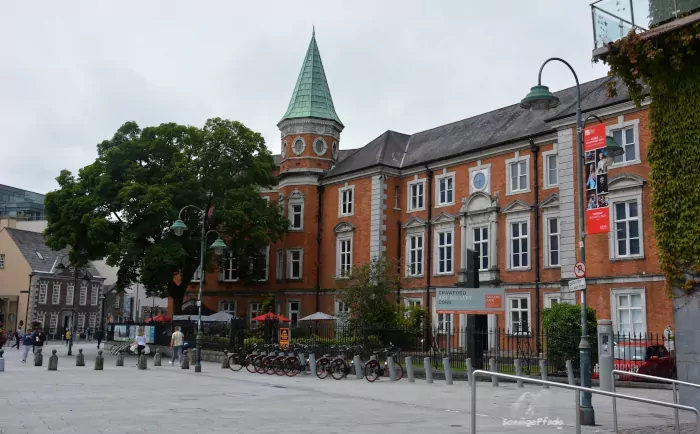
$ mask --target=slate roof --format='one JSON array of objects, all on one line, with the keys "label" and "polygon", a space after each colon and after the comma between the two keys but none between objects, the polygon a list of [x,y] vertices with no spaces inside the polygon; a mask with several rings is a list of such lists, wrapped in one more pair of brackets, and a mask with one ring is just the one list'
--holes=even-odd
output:
[{"label": "slate roof", "polygon": [[[58,259],[68,254],[69,249],[67,248],[60,251],[52,251],[45,243],[44,238],[42,233],[27,231],[14,228],[4,228],[8,233],[19,249],[24,257],[27,261],[34,272],[50,272]],[[90,263],[87,268],[92,276],[96,277],[100,277],[99,273],[94,266]]]},{"label": "slate roof", "polygon": [[294,118],[315,118],[331,120],[343,125],[335,111],[332,99],[314,32],[311,40],[287,110],[281,121]]},{"label": "slate roof", "polygon": [[[405,168],[422,165],[435,161],[549,133],[556,131],[548,122],[575,114],[576,88],[572,87],[554,93],[562,101],[558,107],[544,114],[522,109],[516,104],[411,135],[387,131],[332,168],[327,174],[326,178],[342,175],[381,164],[398,168]],[[616,98],[608,98],[605,84],[611,78],[605,77],[581,85],[582,111],[585,112],[630,100],[626,88],[618,79],[617,86],[618,92]]]}]

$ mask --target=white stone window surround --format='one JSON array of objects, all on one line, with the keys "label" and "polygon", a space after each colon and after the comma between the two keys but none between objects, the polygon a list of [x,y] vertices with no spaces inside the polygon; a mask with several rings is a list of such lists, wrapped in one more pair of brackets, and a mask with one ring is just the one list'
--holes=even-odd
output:
[{"label": "white stone window surround", "polygon": [[433,326],[437,331],[438,334],[445,335],[447,334],[447,329],[449,329],[449,334],[454,335],[455,328],[454,319],[455,315],[448,313],[437,313],[436,308],[436,297],[432,297],[431,303],[432,309],[432,316]]},{"label": "white stone window surround", "polygon": [[[328,148],[326,141],[321,137],[319,137],[314,140],[313,148],[315,153],[319,156],[323,156],[326,152]],[[319,142],[321,146],[320,151],[319,148]]]},{"label": "white stone window surround", "polygon": [[82,307],[83,306],[87,305],[87,291],[88,287],[87,283],[81,283],[80,287],[79,298],[79,303]]},{"label": "white stone window surround", "polygon": [[[530,153],[520,157],[520,152],[516,151],[514,157],[505,161],[506,167],[506,174],[507,178],[506,183],[506,196],[513,195],[531,192],[530,179]],[[514,164],[525,161],[525,189],[512,190],[511,181],[511,171]]]},{"label": "white stone window surround", "polygon": [[[543,163],[542,167],[543,169],[543,189],[547,189],[558,188],[559,182],[559,176],[558,172],[560,164],[559,163],[557,144],[555,143],[552,150],[541,152]],[[556,172],[556,183],[550,183],[550,157],[554,157],[556,165],[554,169]]]},{"label": "white stone window surround", "polygon": [[551,308],[553,305],[551,300],[556,300],[557,303],[562,304],[566,303],[569,304],[575,304],[575,299],[566,298],[566,295],[559,291],[555,292],[547,292],[543,294],[544,302],[544,308]]},{"label": "white stone window surround", "polygon": [[227,312],[235,316],[236,316],[236,310],[237,304],[236,300],[223,300],[219,302],[219,311],[222,311]]},{"label": "white stone window surround", "polygon": [[[443,168],[442,174],[435,176],[435,208],[450,206],[455,204],[456,188],[456,172],[448,172],[447,168]],[[445,202],[442,201],[442,195],[443,187],[445,187]]]},{"label": "white stone window surround", "polygon": [[[456,250],[455,229],[456,217],[450,213],[443,212],[433,219],[432,223],[433,231],[433,265],[434,269],[432,271],[434,276],[446,276],[455,274],[456,260]],[[449,271],[440,271],[440,249],[443,248],[450,253],[449,258],[446,257],[445,264]],[[445,233],[445,239],[449,238],[450,242],[441,247],[440,242],[440,235]]]},{"label": "white stone window surround", "polygon": [[48,282],[41,282],[39,286],[39,290],[38,303],[41,304],[45,304],[47,303],[48,293]]},{"label": "white stone window surround", "polygon": [[461,220],[461,257],[460,270],[466,270],[467,266],[467,257],[466,253],[467,249],[472,248],[474,240],[473,235],[474,229],[478,227],[487,227],[489,238],[489,269],[485,271],[479,271],[479,277],[480,281],[492,281],[498,278],[498,221],[499,217],[497,201],[492,198],[489,194],[482,192],[477,192],[472,194],[469,198],[463,200],[463,204],[460,210]]},{"label": "white stone window surround", "polygon": [[[642,200],[642,190],[647,181],[640,176],[635,174],[621,174],[610,177],[608,181],[608,188],[610,232],[608,233],[609,243],[609,258],[611,261],[632,260],[645,259],[644,240],[644,229],[643,212],[644,204]],[[637,205],[639,228],[639,234],[640,252],[636,255],[619,256],[617,253],[617,234],[615,224],[615,203],[633,201],[637,201]]]},{"label": "white stone window surround", "polygon": [[[532,312],[533,310],[531,296],[530,292],[525,292],[521,293],[505,293],[506,311],[506,326],[508,335],[525,336],[530,336],[532,328]],[[526,299],[527,307],[525,317],[527,321],[527,331],[514,331],[514,325],[512,312],[516,310],[521,312],[526,311],[520,307],[522,306],[520,299]],[[518,300],[519,307],[516,309],[512,308],[513,300]]]},{"label": "white stone window surround", "polygon": [[284,276],[283,272],[284,262],[284,254],[282,249],[277,249],[276,254],[276,280],[282,280]]},{"label": "white stone window surround", "polygon": [[[349,279],[354,257],[354,234],[355,226],[348,222],[342,222],[335,226],[334,231],[336,235],[336,268],[335,279]],[[349,263],[350,269],[345,271],[341,269],[341,254],[345,252],[341,252],[342,241],[350,241]]]},{"label": "white stone window surround", "polygon": [[68,283],[67,286],[66,303],[64,304],[69,305],[73,305],[75,287],[74,283]]},{"label": "white stone window surround", "polygon": [[249,324],[250,323],[252,323],[252,319],[260,314],[261,304],[263,303],[259,302],[249,302],[248,317]]},{"label": "white stone window surround", "polygon": [[[531,269],[532,265],[532,242],[533,234],[531,222],[531,214],[530,207],[522,201],[516,200],[502,209],[501,213],[506,214],[506,226],[505,230],[506,236],[506,271],[527,271]],[[512,233],[512,223],[525,223],[527,230],[527,266],[520,265],[513,268]],[[522,249],[520,249],[521,256],[522,258]]]},{"label": "white stone window surround", "polygon": [[301,301],[297,299],[287,300],[286,308],[287,310],[287,317],[291,320],[291,324],[297,324],[299,319],[301,318]]},{"label": "white stone window surround", "polygon": [[[559,201],[559,193],[552,193],[539,204],[542,214],[541,224],[542,228],[541,234],[542,238],[542,263],[544,268],[561,268],[562,257],[562,220],[560,216]],[[555,265],[550,265],[550,255],[549,246],[550,242],[549,231],[549,219],[551,219],[554,218],[558,220],[557,224],[559,241],[559,264]]]},{"label": "white stone window surround", "polygon": [[[303,248],[288,248],[287,251],[287,279],[292,280],[301,280],[303,277],[303,257],[304,255]],[[294,263],[298,261],[298,275],[293,275],[294,271]]]},{"label": "white stone window surround", "polygon": [[61,283],[59,282],[54,282],[52,288],[51,304],[54,305],[58,305],[60,302],[60,293]]},{"label": "white stone window surround", "polygon": [[355,186],[351,185],[346,182],[345,185],[338,190],[338,217],[346,217],[354,215],[355,206]]},{"label": "white stone window surround", "polygon": [[[413,217],[406,222],[403,226],[405,234],[405,269],[404,276],[407,278],[420,278],[424,276],[425,272],[425,261],[426,239],[426,234],[427,222],[417,217]],[[422,237],[422,245],[421,252],[422,250],[420,273],[415,274],[411,274],[411,265],[410,261],[411,250],[410,237],[418,236]]]},{"label": "white stone window surround", "polygon": [[[407,182],[407,212],[413,212],[422,211],[426,209],[426,178],[421,178],[419,179],[416,173],[414,180]],[[414,192],[416,193],[416,207],[412,207]],[[414,186],[418,186],[422,186],[414,189]]]},{"label": "white stone window surround", "polygon": [[[239,281],[239,270],[238,263],[230,252],[224,254],[224,256],[221,260],[221,264],[220,268],[219,279],[223,282],[235,282]],[[235,278],[231,277],[235,274]]]},{"label": "white stone window surround", "polygon": [[404,297],[404,305],[409,308],[414,306],[423,307],[423,298],[421,297]]},{"label": "white stone window surround", "polygon": [[[292,152],[298,156],[301,155],[304,151],[306,147],[306,143],[303,137],[301,136],[297,136],[292,142]],[[301,140],[301,146],[297,146],[299,140],[300,142]]]},{"label": "white stone window surround", "polygon": [[[624,296],[637,295],[641,297],[641,304],[640,308],[641,312],[641,316],[642,330],[634,330],[632,333],[636,334],[645,333],[647,332],[647,316],[646,293],[645,288],[612,288],[610,291],[610,309],[613,325],[613,329],[615,333],[620,333],[620,309],[627,309],[628,307],[620,306],[620,296]],[[628,300],[632,298],[629,296]]]},{"label": "white stone window surround", "polygon": [[[624,160],[620,163],[614,163],[614,158],[608,158],[608,163],[609,169],[614,168],[618,168],[641,163],[639,127],[640,123],[639,119],[635,119],[627,121],[624,120],[624,115],[619,115],[617,124],[611,124],[606,126],[606,135],[613,136],[613,133],[618,130],[623,130],[629,127],[632,127],[634,132],[635,154],[636,159],[628,161]],[[624,143],[619,143],[619,145],[624,147]],[[624,137],[624,131],[623,133],[623,139]]]},{"label": "white stone window surround", "polygon": [[[490,180],[491,170],[491,164],[482,164],[481,160],[477,160],[477,166],[471,167],[469,169],[469,188],[470,194],[481,192],[486,194],[490,194],[491,190],[491,184]],[[484,187],[480,190],[475,188],[473,184],[474,176],[479,172],[483,173],[485,177],[485,183]]]},{"label": "white stone window surround", "polygon": [[[298,190],[294,190],[287,199],[288,213],[288,217],[291,223],[290,227],[290,231],[301,232],[304,230],[305,205],[305,196],[302,192]],[[300,225],[296,226],[297,227],[293,226],[294,222],[294,206],[301,207]]]}]

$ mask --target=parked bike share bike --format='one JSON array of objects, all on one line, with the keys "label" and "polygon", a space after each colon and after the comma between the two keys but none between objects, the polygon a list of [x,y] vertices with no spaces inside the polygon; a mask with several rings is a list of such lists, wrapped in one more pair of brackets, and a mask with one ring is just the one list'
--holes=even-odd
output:
[{"label": "parked bike share bike", "polygon": [[323,379],[327,378],[328,374],[332,372],[334,364],[336,364],[337,360],[343,360],[341,356],[346,349],[342,346],[330,346],[331,351],[337,354],[337,356],[332,358],[332,354],[325,354],[317,360],[316,365],[316,374],[319,379]]},{"label": "parked bike share bike", "polygon": [[[293,353],[284,359],[283,364],[283,370],[285,375],[292,377],[302,372],[310,371],[310,365],[308,359],[308,354],[315,353],[316,345],[310,345],[294,344],[289,347],[292,352]],[[300,358],[299,354],[303,354],[304,356]]]},{"label": "parked bike share bike", "polygon": [[[376,358],[375,360],[371,360],[365,364],[364,373],[365,378],[370,382],[374,382],[378,378],[382,376],[389,376],[389,370],[387,358],[392,357],[394,361],[394,365],[397,381],[403,378],[403,367],[397,360],[397,354],[402,350],[390,343],[388,347],[373,353]],[[383,365],[376,359],[385,359]]]},{"label": "parked bike share bike", "polygon": [[263,343],[253,344],[253,353],[249,354],[245,354],[244,352],[236,353],[229,353],[228,358],[229,368],[234,371],[238,371],[245,367],[249,372],[253,373],[255,372],[254,361],[257,358],[261,356],[260,352],[265,346]]},{"label": "parked bike share bike", "polygon": [[349,364],[345,357],[341,356],[345,354],[359,355],[362,353],[363,345],[357,345],[353,346],[340,347],[339,351],[341,355],[337,357],[331,362],[330,369],[331,376],[336,380],[340,380],[344,378],[353,371],[353,368],[356,368],[354,364],[354,360],[351,359]]}]

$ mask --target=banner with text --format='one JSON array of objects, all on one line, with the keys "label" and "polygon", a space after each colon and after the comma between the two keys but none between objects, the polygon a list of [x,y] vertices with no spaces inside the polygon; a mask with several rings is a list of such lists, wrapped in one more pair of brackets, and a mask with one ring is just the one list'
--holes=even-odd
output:
[{"label": "banner with text", "polygon": [[503,288],[436,288],[436,312],[441,313],[464,314],[492,314],[503,313],[505,294]]},{"label": "banner with text", "polygon": [[593,234],[608,233],[610,229],[608,193],[608,179],[606,137],[606,127],[603,123],[586,128],[584,132],[584,183],[586,211],[586,234]]}]

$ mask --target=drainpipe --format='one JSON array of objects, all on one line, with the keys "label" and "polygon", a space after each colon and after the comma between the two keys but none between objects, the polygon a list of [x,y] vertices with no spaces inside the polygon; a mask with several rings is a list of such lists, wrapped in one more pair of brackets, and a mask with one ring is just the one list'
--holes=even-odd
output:
[{"label": "drainpipe", "polygon": [[324,185],[319,184],[317,188],[318,201],[317,224],[317,234],[316,238],[317,244],[317,256],[316,261],[317,265],[316,274],[316,282],[315,311],[319,313],[320,309],[321,276],[321,240],[322,220],[323,198]]},{"label": "drainpipe", "polygon": [[534,216],[534,253],[535,289],[535,332],[536,350],[537,354],[541,354],[542,350],[541,341],[541,317],[540,294],[540,232],[539,199],[539,172],[538,153],[539,149],[532,138],[530,140],[532,157],[534,162],[534,184],[533,188],[534,194],[534,204],[532,208]]},{"label": "drainpipe", "polygon": [[427,187],[427,212],[428,210],[427,221],[427,266],[425,271],[426,279],[426,304],[429,317],[432,319],[431,301],[430,292],[432,269],[432,258],[433,254],[432,247],[432,223],[433,191],[433,172],[426,163]]},{"label": "drainpipe", "polygon": [[[397,262],[396,266],[397,270],[397,274],[399,278],[399,283],[400,281],[402,267],[401,260],[401,243],[402,239],[401,232],[402,226],[400,221],[396,221],[397,233]],[[396,301],[397,305],[401,305],[401,284],[398,284],[396,292]]]}]

